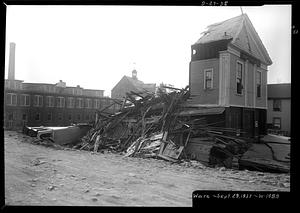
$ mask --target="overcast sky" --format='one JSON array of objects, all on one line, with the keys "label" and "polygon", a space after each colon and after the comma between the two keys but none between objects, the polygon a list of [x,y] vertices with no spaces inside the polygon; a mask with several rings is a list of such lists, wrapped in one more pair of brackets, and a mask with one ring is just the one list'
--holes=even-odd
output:
[{"label": "overcast sky", "polygon": [[[110,95],[110,91],[121,78],[125,75],[131,76],[134,65],[138,73],[138,78],[146,83],[167,83],[183,89],[188,83],[189,66],[191,45],[197,41],[208,25],[241,15],[240,7],[227,7],[175,6],[171,7],[167,6],[16,6],[9,5],[7,9],[6,40],[6,56],[9,54],[9,42],[16,42],[16,79],[36,83],[56,83],[60,80],[66,81],[68,87],[79,85],[87,89],[105,89],[105,95]],[[266,48],[273,62],[269,68],[268,83],[285,83],[291,81],[291,5],[268,5],[257,7],[243,7],[243,11],[247,14]],[[7,65],[5,72],[5,78],[7,78]]]}]

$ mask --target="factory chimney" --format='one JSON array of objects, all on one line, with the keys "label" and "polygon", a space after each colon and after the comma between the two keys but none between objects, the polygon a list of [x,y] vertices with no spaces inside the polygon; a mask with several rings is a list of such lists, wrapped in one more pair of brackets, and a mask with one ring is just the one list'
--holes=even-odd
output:
[{"label": "factory chimney", "polygon": [[8,79],[11,80],[15,80],[15,50],[16,44],[12,42],[10,44],[9,64],[8,73]]}]

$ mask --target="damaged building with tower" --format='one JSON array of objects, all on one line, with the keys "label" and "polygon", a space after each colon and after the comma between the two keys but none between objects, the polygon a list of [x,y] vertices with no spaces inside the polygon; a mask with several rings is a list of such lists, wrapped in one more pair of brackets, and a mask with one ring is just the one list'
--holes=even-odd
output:
[{"label": "damaged building with tower", "polygon": [[266,133],[267,109],[267,76],[268,68],[272,63],[267,51],[247,15],[243,14],[241,15],[215,24],[209,25],[203,35],[196,43],[191,46],[191,61],[189,67],[189,82],[191,97],[187,102],[186,106],[202,109],[215,109],[215,114],[219,115],[214,119],[220,121],[222,126],[239,130],[243,136],[255,138]]},{"label": "damaged building with tower", "polygon": [[108,97],[104,97],[104,90],[99,90],[85,89],[79,86],[73,87],[67,86],[66,83],[61,80],[55,84],[37,83],[26,83],[21,80],[15,79],[15,55],[16,43],[10,43],[9,65],[8,72],[8,79],[5,79],[4,94],[4,128],[9,129],[17,129],[21,128],[25,125],[32,126],[65,126],[77,123],[89,123],[94,121],[95,117],[95,111],[105,107],[109,107],[110,111],[114,111],[117,106],[112,99]]}]

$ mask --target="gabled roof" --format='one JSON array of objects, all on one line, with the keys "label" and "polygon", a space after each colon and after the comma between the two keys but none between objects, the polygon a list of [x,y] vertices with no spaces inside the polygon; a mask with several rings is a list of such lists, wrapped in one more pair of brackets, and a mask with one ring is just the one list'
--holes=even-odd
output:
[{"label": "gabled roof", "polygon": [[282,98],[280,99],[287,98],[291,98],[291,84],[289,83],[285,83],[283,84],[269,84],[267,85],[268,93],[268,97],[269,99],[276,98]]},{"label": "gabled roof", "polygon": [[136,86],[136,89],[142,88],[142,85],[145,83],[141,81],[140,80],[136,79],[133,78],[128,76],[124,76],[135,88]]},{"label": "gabled roof", "polygon": [[141,92],[145,92],[146,89],[149,92],[155,92],[156,84],[146,84],[142,81],[133,78],[128,76],[124,76],[137,90]]},{"label": "gabled roof", "polygon": [[156,84],[145,84],[144,82],[137,79],[135,79],[131,77],[124,75],[120,81],[114,86],[112,90],[113,90],[118,86],[121,81],[125,80],[129,82],[136,90],[141,92],[145,92],[146,89],[148,92],[152,92],[154,93],[156,89]]},{"label": "gabled roof", "polygon": [[248,53],[261,61],[267,65],[271,65],[272,61],[269,56],[267,51],[257,33],[246,13],[241,15],[218,23],[216,23],[208,26],[206,31],[203,32],[203,36],[195,44],[200,44],[207,43],[220,40],[228,39],[232,39],[230,43],[240,49]]}]

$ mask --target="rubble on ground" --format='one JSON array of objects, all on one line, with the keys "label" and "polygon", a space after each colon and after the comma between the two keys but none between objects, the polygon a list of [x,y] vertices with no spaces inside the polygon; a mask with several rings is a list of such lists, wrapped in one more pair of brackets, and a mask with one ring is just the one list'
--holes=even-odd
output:
[{"label": "rubble on ground", "polygon": [[[180,116],[185,109],[182,104],[189,98],[189,92],[188,87],[184,89],[168,88],[174,91],[169,93],[161,92],[157,94],[143,93],[130,92],[120,104],[120,111],[114,114],[107,113],[105,109],[98,111],[96,121],[94,126],[82,140],[74,148],[97,152],[101,152],[105,150],[122,153],[127,157],[159,158],[174,162],[181,162],[184,160],[197,160],[207,166],[216,166],[239,169],[239,161],[244,153],[252,146],[252,140],[243,138],[240,136],[230,136],[226,133],[235,133],[236,129],[220,127],[205,121],[205,116],[197,117]],[[200,145],[197,156],[193,156],[193,152],[189,152],[191,143],[196,143]]]},{"label": "rubble on ground", "polygon": [[[289,159],[279,160],[272,146],[266,141],[261,141],[261,144],[256,144],[253,139],[241,137],[242,131],[232,128],[225,128],[218,124],[224,121],[219,121],[212,123],[207,122],[205,113],[199,116],[192,116],[186,109],[184,103],[190,98],[189,88],[179,89],[177,88],[165,87],[171,91],[170,93],[160,90],[155,94],[146,91],[138,93],[134,92],[127,93],[123,101],[114,101],[121,107],[118,112],[112,113],[107,110],[110,106],[105,107],[101,110],[97,111],[94,125],[87,132],[73,148],[80,150],[85,150],[95,152],[109,152],[120,153],[127,157],[158,158],[173,162],[199,161],[202,165],[216,167],[214,166],[236,169],[251,169],[261,171],[278,172],[289,173]],[[267,156],[266,151],[259,158],[254,154],[259,152],[261,146],[267,147],[272,154]],[[38,138],[50,141],[53,137]]]}]

